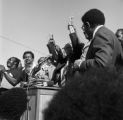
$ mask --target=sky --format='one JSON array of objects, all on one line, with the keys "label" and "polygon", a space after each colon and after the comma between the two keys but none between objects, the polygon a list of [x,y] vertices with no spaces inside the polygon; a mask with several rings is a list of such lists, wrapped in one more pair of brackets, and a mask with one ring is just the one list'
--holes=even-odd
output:
[{"label": "sky", "polygon": [[43,56],[47,56],[49,53],[46,45],[49,39],[49,35],[52,34],[54,35],[54,38],[57,44],[62,48],[66,43],[70,42],[69,33],[67,27],[69,19],[72,15],[80,35],[83,42],[87,41],[84,36],[81,29],[82,24],[81,19],[82,15],[88,10],[94,8],[100,9],[104,14],[106,18],[106,22],[105,26],[106,26],[114,32],[119,28],[123,28],[123,17],[122,13],[123,9],[123,0],[0,0],[0,56],[0,64],[2,64],[6,66],[6,63],[7,59],[13,56],[17,57],[23,61],[22,56],[24,52],[28,50],[32,51],[35,55],[35,61],[36,63],[38,59]]}]

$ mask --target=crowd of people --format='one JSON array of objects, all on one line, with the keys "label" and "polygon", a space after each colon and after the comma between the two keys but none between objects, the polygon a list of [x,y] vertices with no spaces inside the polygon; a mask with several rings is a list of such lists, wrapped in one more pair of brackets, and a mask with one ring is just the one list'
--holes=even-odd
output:
[{"label": "crowd of people", "polygon": [[4,88],[9,89],[15,87],[23,86],[25,84],[23,83],[28,83],[34,80],[33,79],[33,78],[38,79],[42,79],[49,80],[51,76],[51,72],[48,71],[52,71],[53,67],[54,67],[51,63],[50,57],[52,56],[44,57],[40,57],[36,65],[34,62],[34,53],[30,51],[25,51],[23,55],[24,65],[23,67],[21,61],[21,60],[16,57],[10,57],[7,61],[7,69],[5,69],[5,66],[1,65],[0,66],[1,72],[0,70],[1,74],[1,80],[0,78],[1,83],[1,87]]},{"label": "crowd of people", "polygon": [[[52,81],[54,85],[58,84],[59,87],[64,86],[69,79],[70,76],[75,74],[75,72],[80,72],[82,73],[87,70],[94,67],[101,67],[105,68],[106,67],[109,69],[115,67],[120,73],[123,65],[123,49],[122,51],[123,45],[123,29],[117,29],[116,33],[114,33],[109,29],[105,27],[105,17],[102,11],[101,11],[97,9],[92,9],[83,15],[81,19],[83,24],[81,28],[82,28],[84,34],[86,39],[89,41],[87,45],[84,44],[80,38],[78,34],[76,26],[75,27],[74,22],[71,18],[69,23],[68,24],[69,35],[71,42],[72,43],[68,43],[62,48],[60,48],[60,46],[56,44],[52,34],[47,44],[47,46],[50,55],[46,57],[40,57],[36,65],[34,63],[34,53],[30,51],[25,51],[23,55],[24,65],[23,67],[20,60],[21,59],[15,58],[17,57],[12,57],[8,59],[7,64],[8,69],[6,70],[4,66],[2,65],[1,64],[0,69],[1,87],[5,87],[8,82],[8,84],[9,88],[17,85],[20,83],[25,82],[30,83],[31,80],[35,80],[32,78],[39,79],[44,79],[48,81]],[[49,71],[47,70],[50,69]],[[5,79],[2,78],[4,77]]]},{"label": "crowd of people", "polygon": [[123,91],[123,48],[122,44],[123,40],[123,29],[118,29],[115,34],[109,29],[105,25],[105,17],[102,11],[95,9],[90,9],[83,15],[81,19],[83,24],[82,29],[85,36],[89,41],[89,43],[86,47],[85,45],[81,48],[83,49],[82,54],[85,48],[86,50],[85,56],[81,55],[81,51],[78,51],[80,43],[76,40],[79,40],[75,28],[71,24],[69,29],[72,35],[74,35],[74,39],[70,38],[76,43],[72,43],[72,47],[74,52],[71,54],[76,54],[72,58],[74,57],[73,64],[73,72],[69,77],[65,85],[53,98],[50,102],[48,106],[44,111],[44,120],[103,120],[101,119],[108,120],[114,120],[118,119],[122,120],[123,118]]},{"label": "crowd of people", "polygon": [[[123,29],[117,29],[115,34],[109,29],[105,25],[105,17],[103,12],[97,9],[90,9],[83,15],[81,19],[82,23],[82,29],[86,39],[89,41],[87,45],[81,42],[81,40],[78,34],[77,29],[72,19],[68,25],[69,35],[71,42],[66,44],[63,48],[56,44],[54,39],[52,35],[47,44],[47,47],[49,51],[49,55],[46,57],[40,57],[36,65],[34,63],[34,53],[30,51],[25,51],[23,55],[24,65],[22,67],[21,60],[15,57],[8,58],[7,64],[8,70],[2,65],[0,65],[0,73],[1,87],[0,92],[2,93],[11,88],[19,86],[23,87],[37,81],[43,81],[47,81],[47,86],[57,85],[62,88],[61,90],[51,102],[49,106],[45,111],[45,120],[54,120],[61,119],[65,120],[88,119],[102,119],[104,118],[108,120],[114,116],[114,118],[119,119],[123,117],[117,114],[122,111],[118,106],[119,104],[122,105],[119,101],[118,103],[116,98],[123,99],[119,97],[120,92],[118,93],[119,90],[121,90],[121,96],[122,94],[122,84],[121,79],[123,72]],[[111,101],[112,97],[116,97],[112,103]],[[108,111],[109,109],[110,115],[107,115],[106,111]],[[64,111],[63,114],[60,114],[62,110]],[[116,76],[117,73],[121,77]],[[42,82],[41,86],[45,86]],[[116,90],[112,91],[114,87]],[[119,85],[121,81],[121,86]],[[113,105],[116,105],[114,108]],[[83,106],[82,108],[79,106]],[[58,113],[56,116],[56,112]]]},{"label": "crowd of people", "polygon": [[69,35],[70,37],[71,43],[67,43],[62,49],[57,45],[56,45],[54,40],[53,38],[49,40],[48,47],[49,51],[53,56],[55,60],[57,63],[55,71],[53,75],[53,79],[55,83],[59,81],[62,87],[63,84],[64,86],[64,81],[63,77],[60,79],[56,78],[58,73],[59,74],[62,70],[62,73],[65,73],[65,82],[67,82],[68,81],[70,76],[75,74],[75,72],[81,72],[82,75],[84,71],[88,71],[90,69],[95,67],[100,68],[105,68],[110,69],[115,68],[117,72],[118,72],[122,73],[123,61],[123,48],[122,44],[123,40],[123,29],[117,29],[116,33],[114,33],[109,29],[105,26],[105,17],[103,12],[97,9],[91,9],[83,15],[81,19],[83,24],[81,28],[82,28],[84,34],[86,39],[90,42],[86,45],[82,43],[75,26],[73,21],[71,21],[68,25],[68,29],[70,33]]}]

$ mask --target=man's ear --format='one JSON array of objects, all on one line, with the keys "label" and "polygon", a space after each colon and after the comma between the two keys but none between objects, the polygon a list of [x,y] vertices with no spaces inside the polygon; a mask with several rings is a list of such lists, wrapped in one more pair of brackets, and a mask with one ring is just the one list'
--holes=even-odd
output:
[{"label": "man's ear", "polygon": [[85,24],[87,28],[90,28],[90,24],[91,23],[87,22]]}]

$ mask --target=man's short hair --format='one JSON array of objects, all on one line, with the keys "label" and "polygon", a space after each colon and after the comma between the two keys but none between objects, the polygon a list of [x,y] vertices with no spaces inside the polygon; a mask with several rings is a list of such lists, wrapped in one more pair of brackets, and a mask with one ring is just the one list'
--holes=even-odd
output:
[{"label": "man's short hair", "polygon": [[82,17],[81,19],[83,23],[89,22],[91,26],[92,24],[92,26],[95,25],[104,25],[105,23],[105,17],[102,11],[101,11],[97,9],[91,9],[85,13]]},{"label": "man's short hair", "polygon": [[4,92],[0,95],[0,118],[10,120],[15,120],[15,118],[17,118],[21,117],[21,116],[26,109],[27,107],[27,95],[25,90],[21,88],[13,88]]},{"label": "man's short hair", "polygon": [[49,105],[44,111],[44,120],[103,120],[122,120],[123,118],[123,80],[115,70],[109,71],[106,69],[93,69],[86,72],[82,75],[80,74],[82,73],[76,73],[75,76],[71,76],[71,78],[65,87],[64,87],[58,92],[55,95],[49,104]]},{"label": "man's short hair", "polygon": [[23,59],[25,59],[25,55],[27,54],[31,54],[31,55],[34,60],[34,53],[31,51],[25,51],[23,55]]}]

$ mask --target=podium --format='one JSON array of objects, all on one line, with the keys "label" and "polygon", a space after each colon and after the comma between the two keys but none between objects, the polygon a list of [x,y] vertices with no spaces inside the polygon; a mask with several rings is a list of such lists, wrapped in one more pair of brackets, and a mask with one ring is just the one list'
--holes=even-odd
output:
[{"label": "podium", "polygon": [[60,88],[56,87],[32,87],[28,89],[26,89],[28,97],[28,100],[27,109],[21,117],[21,120],[43,120],[43,110],[47,107],[49,102],[52,98],[54,95]]}]

